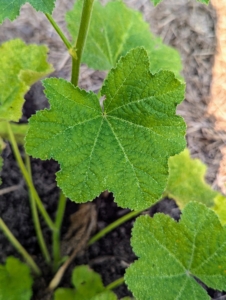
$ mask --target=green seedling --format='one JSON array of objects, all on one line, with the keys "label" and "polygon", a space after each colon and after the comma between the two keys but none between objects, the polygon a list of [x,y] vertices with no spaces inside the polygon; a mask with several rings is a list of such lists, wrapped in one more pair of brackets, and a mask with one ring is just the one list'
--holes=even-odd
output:
[{"label": "green seedling", "polygon": [[[54,300],[113,300],[118,298],[111,290],[124,282],[124,278],[120,278],[104,287],[100,276],[85,266],[75,268],[72,275],[72,288],[57,287],[71,258],[62,258],[60,252],[60,232],[67,197],[78,203],[89,202],[105,190],[112,191],[119,206],[133,210],[96,234],[88,241],[89,246],[121,224],[136,216],[165,196],[173,197],[182,210],[182,217],[178,223],[169,217],[159,213],[152,218],[143,215],[136,220],[132,234],[132,246],[139,259],[126,270],[125,282],[138,300],[160,299],[211,299],[196,279],[213,289],[226,290],[226,255],[225,210],[225,197],[206,184],[204,179],[206,168],[200,161],[191,159],[188,150],[183,151],[186,146],[185,139],[186,126],[184,120],[176,114],[176,106],[183,100],[185,87],[180,72],[182,68],[179,54],[153,35],[140,13],[130,9],[121,1],[111,1],[104,6],[97,0],[77,0],[72,10],[65,15],[72,42],[68,40],[51,15],[56,1],[29,0],[30,4],[37,10],[43,12],[62,40],[69,52],[72,62],[71,82],[57,78],[49,78],[42,81],[51,107],[38,112],[30,118],[29,124],[17,124],[22,115],[24,96],[32,84],[52,72],[53,68],[47,61],[47,47],[27,44],[18,39],[3,43],[0,48],[1,65],[0,78],[1,93],[0,100],[0,137],[9,140],[19,166],[29,190],[29,197],[34,225],[41,252],[46,263],[54,271],[50,289],[55,289]],[[41,276],[41,270],[35,261],[12,234],[0,217],[0,228],[25,260],[27,266],[14,258],[8,258],[5,265],[0,266],[0,299],[14,299],[29,300],[32,295],[32,283],[36,276]],[[33,184],[29,155],[43,160],[53,158],[59,162],[60,170],[57,174],[57,184],[61,189],[55,221],[49,216]],[[81,89],[77,86],[81,61],[92,68],[108,72],[99,94]],[[13,20],[18,16],[23,1],[10,1],[0,0],[0,23],[6,19]],[[39,212],[52,232],[52,253],[50,253],[40,226]],[[17,147],[25,142],[25,163]],[[0,139],[0,150],[5,146]],[[162,1],[152,0],[155,5]],[[105,100],[100,106],[100,97]],[[207,0],[199,1],[208,4]]]}]

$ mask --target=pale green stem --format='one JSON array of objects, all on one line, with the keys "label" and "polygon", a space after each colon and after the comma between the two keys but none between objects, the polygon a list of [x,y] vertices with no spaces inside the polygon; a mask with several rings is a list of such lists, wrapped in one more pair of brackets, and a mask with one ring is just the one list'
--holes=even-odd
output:
[{"label": "pale green stem", "polygon": [[36,275],[41,275],[41,271],[35,262],[32,258],[24,248],[19,242],[13,235],[7,226],[2,219],[1,217],[0,219],[0,228],[9,240],[11,243],[23,257],[24,259],[31,268]]},{"label": "pale green stem", "polygon": [[[38,213],[35,201],[33,195],[32,195],[29,190],[30,208],[31,206],[32,217],[34,224],[35,229],[39,245],[44,258],[45,258],[45,260],[48,264],[52,261],[51,260],[45,241],[42,232],[39,219]],[[32,180],[32,176],[31,172],[30,159],[28,155],[26,154],[25,158],[26,160],[26,165],[30,178],[31,182]]]},{"label": "pale green stem", "polygon": [[124,283],[124,277],[122,277],[114,281],[108,285],[106,287],[107,290],[111,290],[116,288]]},{"label": "pale green stem", "polygon": [[55,223],[56,230],[53,233],[53,259],[54,263],[53,264],[53,268],[54,272],[56,271],[59,265],[61,259],[60,248],[60,231],[63,219],[66,203],[66,198],[62,191],[61,191],[59,199],[58,207],[57,209]]},{"label": "pale green stem", "polygon": [[80,66],[82,55],[86,40],[89,28],[92,12],[93,4],[94,0],[84,0],[82,13],[81,20],[79,28],[78,37],[75,46],[73,47],[76,51],[77,55],[77,59],[73,58],[72,59],[72,69],[71,82],[76,86],[78,85],[79,75]]},{"label": "pale green stem", "polygon": [[71,56],[75,59],[77,58],[77,56],[76,52],[69,41],[64,34],[58,25],[50,14],[47,13],[45,14],[47,18],[59,36],[65,45],[69,52]]},{"label": "pale green stem", "polygon": [[7,126],[8,131],[10,139],[10,140],[13,150],[15,156],[18,164],[25,180],[30,190],[30,191],[34,198],[39,209],[39,210],[50,229],[55,230],[55,226],[44,207],[42,202],[31,180],[28,172],[24,164],[19,151],[14,135],[11,129],[10,123],[8,121]]},{"label": "pale green stem", "polygon": [[91,238],[89,242],[88,243],[89,247],[91,245],[113,230],[122,224],[134,217],[140,214],[143,210],[139,211],[133,211],[125,215],[120,218],[103,229]]}]

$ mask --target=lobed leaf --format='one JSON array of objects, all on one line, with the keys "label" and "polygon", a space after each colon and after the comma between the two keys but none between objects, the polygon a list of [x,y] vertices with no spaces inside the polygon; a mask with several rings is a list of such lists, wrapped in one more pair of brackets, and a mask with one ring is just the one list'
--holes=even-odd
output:
[{"label": "lobed leaf", "polygon": [[22,117],[22,108],[24,101],[24,95],[32,84],[53,71],[53,69],[51,65],[46,62],[48,48],[46,46],[26,45],[21,39],[15,39],[2,44],[0,48],[1,65],[0,74],[0,88],[1,92],[0,97],[0,120],[17,121]]},{"label": "lobed leaf", "polygon": [[13,257],[8,257],[5,265],[0,265],[0,299],[5,300],[5,299],[16,300],[30,300],[32,295],[32,288],[33,280],[30,274],[30,270],[28,266],[21,262],[17,259]]},{"label": "lobed leaf", "polygon": [[[82,59],[82,62],[86,63],[91,68],[99,70],[109,70],[116,65],[116,63],[120,57],[124,55],[133,48],[140,46],[144,46],[150,56],[150,69],[153,74],[161,69],[167,69],[174,72],[179,78],[182,66],[179,54],[176,50],[164,44],[161,39],[154,36],[150,31],[149,24],[144,21],[141,13],[128,8],[122,1],[114,1],[108,2],[104,7],[99,1],[95,1],[93,9],[91,23]],[[77,38],[81,15],[83,0],[77,0],[71,12],[70,10],[66,15],[66,19],[69,31],[74,40]]]},{"label": "lobed leaf", "polygon": [[154,219],[146,215],[138,218],[135,223],[132,233],[132,247],[139,259],[126,270],[125,280],[129,288],[137,299],[144,300],[156,299],[161,300],[172,300],[176,299],[197,300],[203,300],[210,299],[205,290],[198,283],[196,279],[198,279],[211,288],[216,289],[221,291],[226,289],[226,227],[222,227],[216,214],[204,205],[196,202],[190,202],[184,209],[179,224],[168,216],[163,214],[155,214]]},{"label": "lobed leaf", "polygon": [[44,81],[46,95],[50,102],[51,108],[39,112],[31,118],[25,146],[28,153],[35,157],[46,159],[54,158],[61,164],[61,171],[57,173],[57,181],[66,196],[77,202],[85,202],[94,198],[106,189],[113,192],[117,203],[122,207],[129,207],[133,209],[143,209],[148,207],[159,199],[166,185],[168,174],[168,158],[184,149],[185,145],[184,137],[186,126],[182,118],[175,115],[175,107],[183,100],[184,92],[184,86],[168,71],[162,71],[154,75],[150,74],[147,52],[142,48],[137,48],[128,53],[109,74],[100,93],[105,97],[103,111],[97,97],[94,93],[81,90],[65,80],[51,78]]},{"label": "lobed leaf", "polygon": [[6,19],[8,19],[12,21],[16,19],[19,15],[20,9],[23,4],[28,3],[31,5],[38,11],[51,14],[55,5],[55,0],[0,0],[0,24]]},{"label": "lobed leaf", "polygon": [[103,284],[100,275],[91,270],[88,266],[82,265],[81,266],[74,268],[72,275],[72,284],[74,285],[75,289],[58,288],[54,295],[54,300],[66,300],[64,299],[71,300],[117,300],[116,295],[111,291],[106,289]]},{"label": "lobed leaf", "polygon": [[219,193],[213,190],[210,185],[205,182],[206,166],[198,159],[192,159],[190,156],[189,150],[185,149],[184,151],[177,155],[170,157],[169,162],[169,176],[167,186],[164,195],[174,199],[177,203],[180,208],[183,208],[188,202],[192,201],[196,201],[204,203],[208,206],[212,206],[214,199]]}]

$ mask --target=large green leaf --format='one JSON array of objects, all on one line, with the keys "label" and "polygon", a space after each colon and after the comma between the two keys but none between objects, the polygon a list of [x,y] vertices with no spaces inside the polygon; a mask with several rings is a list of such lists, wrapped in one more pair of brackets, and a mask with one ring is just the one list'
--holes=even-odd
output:
[{"label": "large green leaf", "polygon": [[21,262],[17,259],[13,257],[8,257],[5,265],[0,265],[0,300],[30,300],[32,295],[32,288],[33,280],[30,274],[30,270],[28,266]]},{"label": "large green leaf", "polygon": [[[102,6],[99,1],[95,1],[92,16],[91,23],[82,59],[82,61],[92,68],[100,70],[108,70],[115,66],[120,56],[124,55],[133,48],[140,46],[144,46],[149,54],[150,60],[150,68],[151,72],[155,72],[161,69],[168,69],[174,72],[179,78],[182,67],[180,56],[177,51],[170,47],[163,44],[160,38],[154,37],[149,28],[149,24],[144,21],[141,13],[130,9],[121,1],[116,1],[107,3],[106,6]],[[83,0],[78,0],[75,4],[73,10],[67,13],[66,18],[69,31],[74,40],[76,40],[78,32]]]},{"label": "large green leaf", "polygon": [[13,20],[17,18],[19,14],[21,6],[27,2],[31,4],[37,11],[41,11],[44,13],[52,13],[54,6],[55,0],[0,0],[0,23],[1,23],[6,19]]},{"label": "large green leaf", "polygon": [[222,227],[215,213],[204,205],[197,202],[190,202],[183,210],[181,219],[178,223],[165,214],[155,214],[154,219],[147,216],[143,216],[138,218],[135,223],[132,234],[132,247],[139,259],[128,268],[126,272],[125,279],[129,288],[137,299],[142,300],[158,299],[159,300],[201,300],[205,300],[210,299],[205,290],[197,283],[196,278],[200,280],[209,287],[219,290],[226,290],[226,227]]},{"label": "large green leaf", "polygon": [[117,300],[116,295],[111,291],[106,289],[103,284],[100,275],[91,270],[88,266],[83,265],[78,267],[74,268],[72,275],[72,283],[76,289],[60,288],[57,289],[54,295],[54,300],[111,300]]},{"label": "large green leaf", "polygon": [[46,46],[26,45],[22,40],[17,39],[2,43],[0,49],[1,64],[0,75],[0,88],[1,92],[0,97],[0,119],[7,120],[18,121],[22,115],[22,108],[24,101],[24,95],[32,84],[53,71],[52,66],[46,62],[48,48]]},{"label": "large green leaf", "polygon": [[214,199],[219,193],[213,190],[210,185],[205,182],[206,166],[198,159],[191,159],[188,148],[179,154],[174,156],[169,159],[169,175],[168,182],[164,195],[172,198],[176,201],[180,208],[182,208],[190,201],[198,201],[203,203],[209,206],[213,205]]},{"label": "large green leaf", "polygon": [[94,198],[105,190],[113,191],[117,203],[122,207],[129,207],[133,209],[140,209],[148,207],[160,197],[165,187],[168,174],[168,157],[184,149],[185,145],[184,137],[186,126],[182,118],[175,115],[175,106],[183,100],[184,86],[168,71],[162,71],[154,75],[150,74],[147,53],[142,47],[133,50],[120,60],[116,68],[111,71],[102,88],[101,92],[106,98],[103,111],[96,94],[75,88],[72,84],[61,79],[45,79],[44,84],[46,94],[52,108],[39,112],[31,118],[25,146],[28,153],[35,157],[46,159],[55,158],[60,164],[62,169],[57,175],[58,184],[69,198],[77,202],[85,202]]}]

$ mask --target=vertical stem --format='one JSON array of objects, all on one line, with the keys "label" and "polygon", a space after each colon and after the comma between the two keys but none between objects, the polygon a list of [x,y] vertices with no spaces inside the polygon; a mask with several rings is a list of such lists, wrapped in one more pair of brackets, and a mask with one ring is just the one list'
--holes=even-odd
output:
[{"label": "vertical stem", "polygon": [[41,273],[41,272],[39,268],[36,264],[32,258],[24,248],[19,242],[13,235],[7,226],[2,219],[1,217],[0,219],[0,227],[6,236],[12,244],[23,257],[27,263],[28,263],[36,275],[40,275]]},{"label": "vertical stem", "polygon": [[62,191],[61,191],[59,199],[59,202],[57,210],[56,215],[55,225],[56,229],[53,233],[53,261],[54,259],[53,266],[54,272],[56,271],[59,265],[61,257],[60,250],[60,231],[63,219],[66,203],[66,198]]},{"label": "vertical stem", "polygon": [[76,44],[74,48],[75,48],[77,55],[77,59],[73,58],[72,59],[72,71],[71,82],[76,86],[78,85],[79,73],[80,66],[81,60],[82,55],[88,32],[90,23],[93,5],[94,0],[84,0],[83,8],[82,13],[78,36]]},{"label": "vertical stem", "polygon": [[[51,260],[45,241],[42,232],[39,219],[38,213],[35,201],[33,196],[29,190],[30,208],[31,206],[32,217],[36,233],[39,245],[44,258],[48,264],[52,261]],[[30,178],[31,182],[32,180],[32,176],[31,172],[30,159],[28,155],[27,154],[25,158],[26,160],[26,165]]]},{"label": "vertical stem", "polygon": [[55,230],[55,226],[44,207],[42,202],[34,186],[32,180],[31,182],[30,177],[26,168],[21,157],[16,141],[9,122],[7,124],[8,133],[9,133],[10,140],[13,150],[15,156],[18,164],[25,180],[29,188],[31,193],[35,200],[39,209],[39,210],[50,229]]}]

